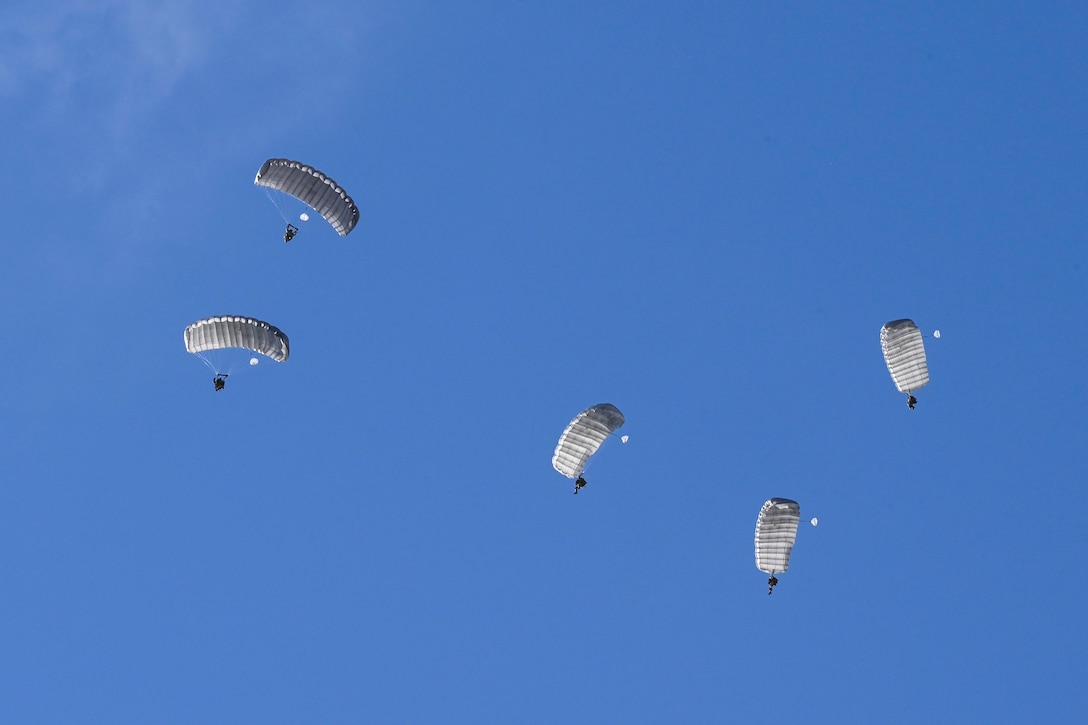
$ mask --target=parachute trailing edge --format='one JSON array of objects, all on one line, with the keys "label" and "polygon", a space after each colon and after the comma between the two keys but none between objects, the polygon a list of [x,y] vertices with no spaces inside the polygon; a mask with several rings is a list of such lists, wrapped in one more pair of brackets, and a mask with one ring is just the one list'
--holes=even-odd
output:
[{"label": "parachute trailing edge", "polygon": [[591,407],[583,411],[570,422],[562,434],[554,451],[552,463],[556,471],[570,479],[580,478],[589,460],[597,451],[610,434],[622,426],[625,421],[623,414],[613,404],[603,403]]},{"label": "parachute trailing edge", "polygon": [[242,348],[261,354],[277,362],[284,362],[289,358],[290,350],[289,340],[283,332],[273,325],[253,318],[238,316],[218,316],[202,319],[187,326],[183,335],[187,352],[197,354],[209,351],[230,348]]},{"label": "parachute trailing edge", "polygon": [[254,180],[254,185],[270,188],[292,196],[311,207],[327,221],[341,236],[345,236],[353,230],[359,219],[359,210],[352,198],[339,184],[323,173],[309,166],[293,160],[273,158],[264,162]]}]

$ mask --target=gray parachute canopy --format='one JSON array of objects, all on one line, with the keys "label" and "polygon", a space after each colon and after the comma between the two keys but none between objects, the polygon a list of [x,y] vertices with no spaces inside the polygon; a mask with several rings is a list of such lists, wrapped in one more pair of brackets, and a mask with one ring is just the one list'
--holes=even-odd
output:
[{"label": "gray parachute canopy", "polygon": [[283,362],[288,359],[290,352],[288,338],[282,331],[268,323],[253,318],[237,316],[219,316],[202,319],[191,324],[185,329],[184,336],[186,351],[197,354],[209,351],[228,348],[243,348],[263,355],[277,362]]},{"label": "gray parachute canopy", "polygon": [[336,182],[318,170],[296,161],[273,158],[263,163],[255,178],[255,185],[270,188],[291,195],[311,207],[333,226],[340,236],[346,236],[358,223],[359,211],[354,201]]},{"label": "gray parachute canopy", "polygon": [[921,332],[911,319],[902,319],[886,323],[881,330],[880,337],[884,358],[892,378],[899,392],[910,393],[928,384],[929,380],[925,349]]},{"label": "gray parachute canopy", "polygon": [[594,455],[608,436],[624,424],[624,416],[613,404],[603,403],[588,408],[573,419],[560,437],[553,456],[552,463],[556,471],[569,478],[574,479],[580,477],[584,471],[590,457]]},{"label": "gray parachute canopy", "polygon": [[772,498],[764,503],[758,516],[755,531],[755,555],[756,565],[759,570],[772,575],[787,571],[792,550],[795,543],[800,516],[800,505],[795,501],[783,498]]}]

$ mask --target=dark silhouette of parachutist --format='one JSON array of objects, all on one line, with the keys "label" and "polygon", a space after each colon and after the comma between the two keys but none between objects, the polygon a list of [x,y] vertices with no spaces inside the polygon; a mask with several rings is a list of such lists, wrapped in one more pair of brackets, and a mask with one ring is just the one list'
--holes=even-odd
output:
[{"label": "dark silhouette of parachutist", "polygon": [[284,238],[285,243],[291,241],[294,237],[299,229],[292,224],[288,223],[285,231]]},{"label": "dark silhouette of parachutist", "polygon": [[218,391],[225,389],[225,378],[229,376],[225,375],[218,375],[214,378],[214,382],[215,390]]},{"label": "dark silhouette of parachutist", "polygon": [[575,484],[574,494],[577,494],[581,488],[585,487],[587,482],[583,477],[579,477]]},{"label": "dark silhouette of parachutist", "polygon": [[773,587],[778,584],[778,579],[772,574],[769,579],[768,582],[769,587],[768,591],[768,595],[773,594]]},{"label": "dark silhouette of parachutist", "polygon": [[912,394],[908,394],[908,403],[907,401],[908,406],[912,411],[915,407],[917,400]]}]

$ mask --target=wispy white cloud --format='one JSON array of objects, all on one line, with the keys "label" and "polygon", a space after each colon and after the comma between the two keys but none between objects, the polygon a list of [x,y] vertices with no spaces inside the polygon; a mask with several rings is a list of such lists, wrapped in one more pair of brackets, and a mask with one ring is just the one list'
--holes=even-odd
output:
[{"label": "wispy white cloud", "polygon": [[208,26],[198,22],[199,3],[194,0],[174,0],[169,3],[145,3],[134,0],[71,0],[63,3],[23,3],[21,7],[9,8],[8,19],[0,35],[0,93],[7,95],[31,93],[41,99],[57,100],[73,92],[82,84],[118,89],[137,86],[156,94],[165,93],[186,72],[201,65],[207,58],[209,45]]},{"label": "wispy white cloud", "polygon": [[216,3],[209,13],[198,0],[174,0],[168,3],[150,3],[137,0],[71,0],[59,3],[24,3],[8,16],[13,19],[0,30],[0,95],[17,108],[21,121],[35,127],[70,128],[76,118],[81,127],[113,139],[124,137],[134,124],[169,98],[180,82],[209,63],[218,34],[230,29],[236,3],[226,0]]},{"label": "wispy white cloud", "polygon": [[[172,0],[163,4],[138,0],[73,0],[45,3],[17,0],[0,32],[0,116],[19,141],[15,162],[32,165],[37,172],[15,190],[33,203],[38,198],[64,199],[64,211],[27,209],[33,215],[54,217],[59,255],[78,272],[82,254],[61,253],[66,229],[78,224],[81,233],[97,229],[105,238],[95,247],[94,265],[110,268],[109,276],[127,276],[149,252],[148,238],[181,245],[181,233],[162,228],[161,219],[178,215],[177,209],[203,208],[211,191],[203,180],[221,178],[224,165],[247,163],[237,180],[247,186],[265,153],[274,156],[285,138],[313,136],[315,123],[336,127],[334,110],[354,101],[351,90],[363,59],[368,10],[352,2],[320,8],[245,0]],[[76,208],[87,208],[77,223],[71,220]]]},{"label": "wispy white cloud", "polygon": [[[0,112],[17,143],[8,150],[9,159],[34,172],[6,196],[25,200],[27,216],[49,222],[44,230],[38,230],[38,253],[47,259],[54,273],[71,266],[71,275],[88,274],[89,249],[95,249],[93,276],[103,275],[103,265],[123,274],[139,253],[135,239],[146,238],[153,213],[162,213],[161,180],[148,179],[136,185],[132,172],[150,147],[140,140],[147,122],[172,95],[186,77],[201,70],[210,60],[214,39],[209,26],[201,22],[197,1],[177,0],[167,3],[145,3],[132,0],[74,0],[46,3],[20,2],[10,10],[0,32]],[[101,229],[110,230],[101,243],[87,244]],[[83,242],[77,244],[71,235],[78,229]],[[127,209],[118,225],[118,206]]]},{"label": "wispy white cloud", "polygon": [[[68,138],[96,139],[83,145],[88,152],[118,141],[131,147],[133,130],[140,131],[141,122],[165,108],[214,129],[232,114],[249,125],[244,132],[248,139],[266,132],[273,137],[349,101],[359,74],[370,10],[353,3],[323,3],[305,7],[233,0],[173,0],[165,4],[133,0],[71,0],[41,4],[21,0],[0,30],[0,98],[14,123],[37,133],[55,130]],[[276,113],[246,115],[259,107]]]},{"label": "wispy white cloud", "polygon": [[[143,73],[161,87],[168,88],[188,70],[201,66],[209,56],[209,25],[199,22],[196,4],[192,0],[179,2],[174,0],[168,3],[127,2],[123,4],[120,17],[134,56],[142,61]],[[217,26],[230,3],[219,3],[216,21]]]}]

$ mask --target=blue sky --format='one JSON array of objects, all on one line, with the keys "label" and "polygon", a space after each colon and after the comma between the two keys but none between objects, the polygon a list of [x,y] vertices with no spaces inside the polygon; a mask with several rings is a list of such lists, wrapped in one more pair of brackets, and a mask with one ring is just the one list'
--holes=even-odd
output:
[{"label": "blue sky", "polygon": [[[1074,722],[1085,708],[1085,412],[1086,143],[1088,11],[1076,3],[497,3],[15,2],[0,30],[5,222],[0,292],[6,312],[0,535],[3,599],[0,701],[9,722],[750,722],[770,717],[817,722]],[[297,158],[329,173],[353,195],[363,215],[346,239],[314,219],[286,246],[280,216],[251,180],[267,157]],[[244,369],[216,394],[207,370],[181,343],[186,324],[219,313],[256,316],[291,336],[291,360]],[[549,465],[557,438],[575,413],[604,401],[624,411],[628,444],[610,439],[592,461],[581,495]],[[771,598],[753,560],[752,534],[760,504],[775,495],[800,501],[803,521],[790,568]],[[942,339],[926,339],[932,380],[910,412],[882,364],[880,325],[906,316]]]}]

